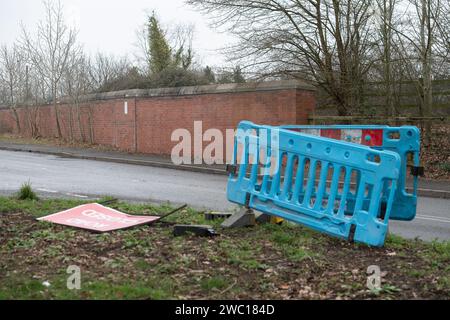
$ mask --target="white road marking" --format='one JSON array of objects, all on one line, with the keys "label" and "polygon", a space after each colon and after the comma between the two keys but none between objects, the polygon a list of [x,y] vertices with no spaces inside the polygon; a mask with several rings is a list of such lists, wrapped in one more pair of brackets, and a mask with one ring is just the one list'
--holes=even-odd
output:
[{"label": "white road marking", "polygon": [[432,221],[440,222],[445,223],[449,223],[450,225],[450,219],[443,218],[439,217],[431,216],[421,215],[417,215],[416,218],[418,219]]},{"label": "white road marking", "polygon": [[71,193],[66,193],[66,195],[75,197],[80,198],[88,198],[88,196],[75,194]]},{"label": "white road marking", "polygon": [[58,193],[58,191],[41,188],[38,188],[37,190],[42,192],[53,193]]},{"label": "white road marking", "polygon": [[450,220],[450,215],[449,217],[437,216],[430,215],[420,214],[421,217],[434,218],[439,219]]}]

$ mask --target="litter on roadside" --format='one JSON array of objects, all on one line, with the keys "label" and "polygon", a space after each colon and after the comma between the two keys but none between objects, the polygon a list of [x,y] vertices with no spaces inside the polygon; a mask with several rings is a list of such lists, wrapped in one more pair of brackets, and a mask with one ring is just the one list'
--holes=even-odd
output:
[{"label": "litter on roadside", "polygon": [[212,226],[208,225],[174,225],[173,235],[177,237],[189,234],[193,234],[197,236],[204,237],[211,237],[216,236],[218,235]]},{"label": "litter on roadside", "polygon": [[230,218],[233,214],[234,213],[226,212],[208,212],[204,214],[205,218],[205,220],[212,221],[210,220],[225,219]]}]

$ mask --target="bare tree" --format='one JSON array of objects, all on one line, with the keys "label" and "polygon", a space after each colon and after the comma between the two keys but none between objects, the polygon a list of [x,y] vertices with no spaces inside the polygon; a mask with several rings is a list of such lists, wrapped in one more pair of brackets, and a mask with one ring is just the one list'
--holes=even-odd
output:
[{"label": "bare tree", "polygon": [[[442,18],[441,0],[409,0],[403,4],[406,8],[405,16],[403,23],[398,26],[392,26],[393,30],[397,36],[397,43],[401,49],[402,59],[410,78],[415,84],[417,89],[419,102],[419,111],[421,116],[428,117],[432,116],[433,112],[433,81],[434,75],[440,66],[436,62],[436,52],[439,50],[438,45],[440,36],[438,25]],[[428,145],[431,141],[431,121],[425,121],[425,141]]]},{"label": "bare tree", "polygon": [[232,48],[231,53],[238,63],[248,69],[253,69],[263,77],[281,75],[310,80],[325,90],[333,100],[340,115],[347,115],[351,109],[360,106],[364,80],[372,62],[367,58],[372,47],[371,35],[373,34],[371,27],[372,7],[370,1],[362,0],[351,1],[327,0],[309,1],[287,0],[257,0],[253,1],[243,0],[187,0],[187,3],[194,5],[213,18],[213,26],[228,26],[228,30],[240,38],[240,43]]},{"label": "bare tree", "polygon": [[437,36],[435,41],[437,47],[435,55],[438,63],[442,65],[437,71],[438,76],[445,78],[450,78],[450,0],[441,0],[439,8],[440,10],[438,19],[436,19]]},{"label": "bare tree", "polygon": [[183,25],[181,24],[176,26],[168,32],[168,39],[170,44],[172,48],[175,48],[174,59],[174,65],[183,67],[181,69],[187,70],[191,67],[194,62],[194,53],[192,44],[194,36],[195,30],[195,25],[189,24]]},{"label": "bare tree", "polygon": [[42,104],[48,100],[49,93],[49,89],[46,84],[42,75],[32,67],[28,68],[27,85],[26,83],[28,96],[26,106],[26,121],[30,130],[31,135],[33,138],[37,138],[40,136],[39,127],[39,122],[40,108]]},{"label": "bare tree", "polygon": [[[435,2],[431,0],[413,0],[419,19],[420,33],[419,39],[420,39],[419,51],[422,75],[422,89],[423,97],[421,101],[425,116],[431,116],[432,114],[433,99],[432,82],[432,63],[433,47],[435,26],[435,21],[433,15],[437,15],[439,11],[435,11],[434,5],[439,6],[439,0]],[[427,122],[426,135],[428,144],[430,144],[431,138],[430,139],[431,131],[431,122]]]},{"label": "bare tree", "polygon": [[17,105],[19,102],[23,102],[24,96],[25,75],[26,71],[25,57],[16,45],[9,48],[5,45],[0,48],[0,81],[6,89],[8,98],[7,101],[13,112],[13,115],[15,119],[17,129],[19,134],[21,133],[21,124],[17,109]]},{"label": "bare tree", "polygon": [[133,44],[136,48],[136,51],[134,53],[135,60],[137,61],[140,71],[145,74],[149,74],[150,70],[149,61],[151,60],[151,56],[150,45],[148,39],[148,25],[144,24],[139,27],[135,32],[137,41]]},{"label": "bare tree", "polygon": [[33,68],[43,75],[43,80],[50,90],[54,109],[58,138],[62,136],[58,105],[58,95],[61,79],[68,68],[70,60],[69,58],[72,52],[79,50],[76,44],[76,37],[77,33],[75,29],[68,27],[65,23],[63,15],[63,7],[60,1],[54,2],[48,1],[44,1],[45,13],[45,19],[39,22],[36,35],[32,35],[22,26],[22,37],[21,41],[24,47],[28,51],[29,57],[33,64]]},{"label": "bare tree", "polygon": [[106,87],[110,83],[114,80],[123,76],[126,75],[130,67],[130,63],[126,57],[118,58],[112,55],[108,55],[100,53],[97,53],[94,58],[88,61],[89,67],[90,82],[91,82],[94,90],[100,91]]},{"label": "bare tree", "polygon": [[396,24],[395,17],[395,10],[400,0],[376,0],[376,5],[379,18],[378,26],[381,41],[380,42],[382,69],[382,76],[385,98],[385,116],[389,117],[393,115],[395,108],[395,82],[393,68],[394,60],[393,53],[395,45],[394,43],[393,30],[392,26]]},{"label": "bare tree", "polygon": [[[6,106],[8,104],[8,100],[7,98],[8,94],[8,90],[6,86],[2,83],[0,83],[0,106]],[[1,70],[0,70],[1,73],[3,71]]]},{"label": "bare tree", "polygon": [[74,113],[76,117],[76,121],[81,141],[86,142],[87,140],[85,129],[84,129],[81,116],[81,104],[83,101],[83,97],[92,90],[92,85],[90,81],[89,65],[85,55],[81,52],[77,53],[73,53],[70,57],[71,60],[70,65],[71,67],[66,72],[63,79],[63,88],[68,99],[70,99],[69,108],[69,122],[70,136],[71,140],[74,140]]}]

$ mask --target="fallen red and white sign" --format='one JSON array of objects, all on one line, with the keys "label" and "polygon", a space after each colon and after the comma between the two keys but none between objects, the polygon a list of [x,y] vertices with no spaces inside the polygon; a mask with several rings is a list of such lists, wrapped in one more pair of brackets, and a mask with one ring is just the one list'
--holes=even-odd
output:
[{"label": "fallen red and white sign", "polygon": [[39,218],[38,220],[89,230],[97,232],[106,232],[133,227],[140,225],[149,224],[162,218],[158,216],[141,216],[129,215],[107,207],[95,203],[83,205],[61,212]]}]

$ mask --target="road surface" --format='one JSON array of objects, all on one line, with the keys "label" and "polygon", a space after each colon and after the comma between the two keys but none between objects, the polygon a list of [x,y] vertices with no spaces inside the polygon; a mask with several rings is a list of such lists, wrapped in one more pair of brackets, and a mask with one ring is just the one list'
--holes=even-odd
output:
[{"label": "road surface", "polygon": [[[126,200],[147,201],[160,203],[169,201],[174,204],[187,203],[196,208],[202,209],[227,210],[236,208],[226,200],[226,183],[227,177],[223,176],[159,168],[94,161],[73,159],[30,153],[0,151],[0,193],[5,194],[11,194],[17,191],[24,182],[30,181],[34,189],[44,196],[90,198],[108,195]],[[417,218],[412,222],[390,221],[390,231],[408,238],[418,237],[424,240],[442,239],[450,240],[450,200],[419,197]]]}]

